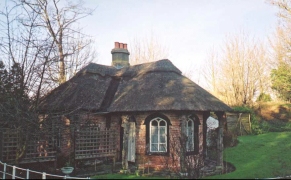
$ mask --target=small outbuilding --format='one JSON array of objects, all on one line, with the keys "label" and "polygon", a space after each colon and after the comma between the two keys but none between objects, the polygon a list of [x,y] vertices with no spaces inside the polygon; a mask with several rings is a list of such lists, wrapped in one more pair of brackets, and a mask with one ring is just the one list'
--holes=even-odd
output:
[{"label": "small outbuilding", "polygon": [[128,163],[135,163],[138,168],[144,168],[145,164],[156,171],[165,169],[180,172],[192,168],[203,168],[206,152],[206,136],[207,126],[206,121],[212,111],[216,114],[219,122],[218,150],[217,164],[223,167],[223,128],[226,121],[225,112],[233,110],[231,108],[182,74],[180,70],[167,59],[131,66],[129,62],[129,54],[126,44],[116,42],[115,47],[112,51],[112,66],[90,63],[69,80],[53,90],[42,99],[39,111],[44,120],[49,119],[55,132],[59,132],[59,137],[54,142],[62,154],[67,155],[72,151],[75,160],[94,159],[101,157],[111,157],[122,162],[123,169],[128,169]]}]

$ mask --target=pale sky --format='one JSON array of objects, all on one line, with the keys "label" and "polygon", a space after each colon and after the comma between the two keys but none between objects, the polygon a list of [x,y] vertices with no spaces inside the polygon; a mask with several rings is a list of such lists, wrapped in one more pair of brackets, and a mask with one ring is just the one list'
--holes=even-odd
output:
[{"label": "pale sky", "polygon": [[[218,49],[223,45],[226,35],[238,33],[242,30],[259,39],[264,40],[274,32],[277,21],[276,13],[277,8],[265,2],[265,0],[84,0],[85,7],[96,8],[94,14],[81,20],[79,26],[84,27],[84,31],[94,39],[98,56],[95,62],[106,65],[111,65],[111,51],[114,47],[114,42],[118,42],[127,43],[130,50],[130,42],[134,38],[141,39],[149,35],[152,31],[154,36],[159,38],[160,44],[164,44],[168,49],[169,55],[167,58],[183,72],[187,71],[190,68],[198,69],[203,68],[202,66],[208,56],[208,54],[213,48]],[[196,73],[192,79],[198,83],[199,73]]]},{"label": "pale sky", "polygon": [[227,34],[232,34],[240,32],[242,30],[259,39],[266,40],[269,35],[274,32],[277,21],[276,13],[278,9],[262,0],[85,0],[87,6],[92,7],[96,7],[94,14],[82,20],[82,26],[85,26],[85,31],[95,39],[98,56],[98,63],[106,65],[110,65],[111,61],[111,51],[114,46],[114,42],[120,42],[129,44],[133,38],[142,38],[149,35],[152,31],[157,38],[169,48],[169,58],[181,71],[185,71],[190,67],[199,68],[212,48],[217,48],[221,47]]}]

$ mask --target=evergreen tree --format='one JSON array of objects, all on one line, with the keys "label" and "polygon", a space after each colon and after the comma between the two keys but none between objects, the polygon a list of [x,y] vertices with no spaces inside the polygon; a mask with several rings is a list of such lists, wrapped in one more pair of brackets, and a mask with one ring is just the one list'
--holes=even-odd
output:
[{"label": "evergreen tree", "polygon": [[289,101],[290,103],[291,99],[291,66],[288,64],[284,62],[280,62],[278,67],[277,69],[273,69],[271,72],[272,89],[276,90],[278,92],[279,96],[282,100]]},{"label": "evergreen tree", "polygon": [[8,71],[0,60],[0,127],[9,129],[9,131],[17,132],[19,137],[17,147],[14,152],[16,156],[15,162],[17,165],[25,153],[28,141],[36,129],[37,125],[37,116],[30,108],[31,103],[29,98],[26,92],[26,87],[23,85],[22,70],[18,63],[15,63]]}]

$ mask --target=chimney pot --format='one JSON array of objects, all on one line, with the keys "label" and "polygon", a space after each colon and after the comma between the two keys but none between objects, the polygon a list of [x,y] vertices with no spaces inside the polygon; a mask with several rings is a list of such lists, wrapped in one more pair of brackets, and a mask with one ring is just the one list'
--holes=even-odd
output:
[{"label": "chimney pot", "polygon": [[115,42],[115,48],[119,48],[119,42]]},{"label": "chimney pot", "polygon": [[116,68],[118,69],[131,66],[130,65],[129,62],[129,56],[130,54],[127,49],[127,45],[128,44],[124,43],[115,42],[115,48],[111,50],[112,57],[112,61],[111,65]]}]

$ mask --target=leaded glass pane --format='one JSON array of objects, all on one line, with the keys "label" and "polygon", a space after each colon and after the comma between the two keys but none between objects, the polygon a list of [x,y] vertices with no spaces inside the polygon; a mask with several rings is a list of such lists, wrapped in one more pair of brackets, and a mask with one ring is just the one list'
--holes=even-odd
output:
[{"label": "leaded glass pane", "polygon": [[188,140],[188,146],[189,150],[191,150],[193,145],[193,137],[189,137]]},{"label": "leaded glass pane", "polygon": [[188,136],[188,142],[192,142],[193,140],[193,136]]},{"label": "leaded glass pane", "polygon": [[160,127],[160,143],[165,143],[166,141],[166,131],[165,127]]},{"label": "leaded glass pane", "polygon": [[158,133],[158,127],[153,126],[152,128],[151,126],[151,133],[152,135],[155,134],[157,135]]},{"label": "leaded glass pane", "polygon": [[160,126],[166,126],[166,122],[162,120],[161,122],[160,120]]},{"label": "leaded glass pane", "polygon": [[190,142],[189,140],[188,149],[189,151],[193,151],[194,149],[193,139],[192,138]]},{"label": "leaded glass pane", "polygon": [[160,134],[166,134],[166,133],[165,130],[166,132],[166,127],[159,127],[160,131]]},{"label": "leaded glass pane", "polygon": [[188,127],[191,127],[192,125],[192,120],[189,120],[188,123]]},{"label": "leaded glass pane", "polygon": [[193,136],[193,128],[192,127],[188,127],[187,129],[187,133],[188,137],[191,136]]},{"label": "leaded glass pane", "polygon": [[160,146],[158,147],[160,147],[159,151],[162,152],[166,152],[166,148],[167,150],[166,145],[167,144],[160,144]]},{"label": "leaded glass pane", "polygon": [[154,152],[158,151],[158,144],[151,144],[151,151]]},{"label": "leaded glass pane", "polygon": [[158,126],[158,122],[155,120],[154,119],[151,123],[152,126]]},{"label": "leaded glass pane", "polygon": [[152,136],[151,134],[151,143],[158,143],[158,135],[157,134],[153,134]]},{"label": "leaded glass pane", "polygon": [[161,134],[160,137],[160,143],[165,143],[166,142],[166,138],[165,134]]},{"label": "leaded glass pane", "polygon": [[194,124],[192,120],[189,120],[187,123],[187,129],[186,127],[187,131],[186,129],[187,133],[187,140],[186,147],[187,151],[193,151],[194,149]]},{"label": "leaded glass pane", "polygon": [[166,121],[163,120],[159,118],[156,118],[150,122],[150,142],[151,144],[150,151],[155,152],[166,152],[167,150],[167,144],[166,146],[167,138],[167,134],[166,129],[167,125]]}]

